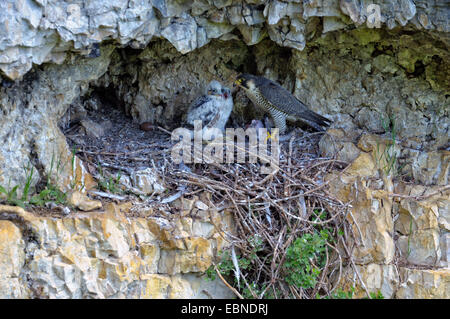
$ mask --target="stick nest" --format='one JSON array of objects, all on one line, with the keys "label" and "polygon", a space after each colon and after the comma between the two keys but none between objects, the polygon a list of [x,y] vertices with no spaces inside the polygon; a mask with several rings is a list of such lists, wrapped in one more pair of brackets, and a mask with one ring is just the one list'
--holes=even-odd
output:
[{"label": "stick nest", "polygon": [[[354,235],[346,217],[350,205],[344,203],[328,192],[325,177],[330,171],[343,169],[346,163],[334,159],[319,157],[318,145],[322,133],[309,133],[296,131],[294,136],[288,141],[281,143],[279,167],[273,174],[261,175],[260,164],[191,164],[190,173],[169,165],[161,173],[165,180],[174,187],[186,187],[189,193],[206,192],[211,194],[211,204],[219,208],[227,208],[233,212],[236,225],[236,234],[226,233],[232,244],[229,252],[222,253],[214,265],[214,269],[222,280],[241,298],[299,298],[334,297],[333,293],[336,289],[341,277],[344,264],[348,264],[351,257],[351,248],[346,247],[350,237]],[[304,269],[305,264],[296,264],[303,269],[295,269],[296,258],[301,259],[303,251],[296,251],[294,247],[297,239],[307,241],[304,250],[315,246],[314,241],[322,237],[322,252],[310,253],[309,267],[310,271]],[[315,278],[302,286],[289,278],[299,277],[300,281],[312,273],[316,274]]]},{"label": "stick nest", "polygon": [[[197,193],[206,192],[210,194],[210,205],[220,210],[227,209],[233,213],[236,226],[234,233],[224,232],[231,243],[229,251],[219,253],[212,269],[239,298],[300,298],[335,297],[345,265],[351,265],[359,278],[356,267],[351,258],[352,248],[346,245],[355,242],[355,235],[345,216],[349,213],[349,203],[343,203],[328,191],[326,177],[329,172],[343,169],[347,164],[332,158],[319,157],[318,143],[322,133],[309,133],[297,129],[290,140],[281,143],[279,169],[272,174],[264,175],[260,173],[260,163],[206,164],[193,164],[179,165],[172,162],[168,145],[173,145],[168,135],[157,129],[153,132],[143,132],[128,123],[118,123],[110,130],[111,134],[97,143],[77,141],[78,155],[89,164],[92,171],[99,164],[112,171],[129,172],[141,166],[154,167],[169,191],[166,200],[151,196],[145,200],[145,205],[166,205],[181,196],[188,198]],[[309,239],[313,248],[321,247],[315,253],[294,249],[300,247],[308,248]],[[301,279],[305,274],[312,276],[306,285],[292,279],[296,277]],[[326,240],[319,246],[314,246],[314,239],[319,237]],[[306,264],[294,264],[303,258],[309,258]],[[301,240],[307,242],[302,247]],[[69,140],[74,140],[68,133]]]}]

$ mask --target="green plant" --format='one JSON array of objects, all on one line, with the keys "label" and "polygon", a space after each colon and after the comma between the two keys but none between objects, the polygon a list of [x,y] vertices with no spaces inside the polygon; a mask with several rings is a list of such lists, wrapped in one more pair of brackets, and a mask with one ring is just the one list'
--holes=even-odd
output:
[{"label": "green plant", "polygon": [[[355,288],[351,287],[350,291],[345,291],[340,288],[337,288],[330,296],[326,296],[322,298],[324,299],[352,299],[354,298]],[[370,299],[384,299],[384,297],[379,289],[377,292],[371,292],[369,293],[370,297]],[[317,295],[316,293],[316,299],[320,299],[321,298],[318,293]],[[365,297],[361,299],[368,299],[368,297]]]},{"label": "green plant", "polygon": [[[46,186],[53,184],[51,180],[53,176],[54,184],[58,184],[60,176],[61,173],[65,166],[65,164],[62,164],[61,157],[62,156],[59,156],[56,162],[56,168],[55,165],[55,157],[54,152],[52,155],[50,168],[48,172],[47,173],[47,181]],[[55,171],[52,170],[56,169],[55,170]]]},{"label": "green plant", "polygon": [[320,273],[320,269],[324,266],[325,262],[324,254],[329,236],[329,232],[325,229],[313,234],[308,233],[298,238],[290,245],[286,251],[286,258],[283,267],[286,275],[285,279],[288,284],[303,288],[305,289],[314,287],[317,283],[317,279]]},{"label": "green plant", "polygon": [[[57,186],[61,173],[65,165],[63,165],[61,160],[61,156],[59,156],[56,162],[56,168],[55,165],[55,157],[53,153],[52,157],[49,171],[47,173],[47,178],[46,185],[42,191],[32,197],[29,201],[30,204],[40,206],[44,206],[48,202],[54,202],[57,204],[66,204],[66,194],[60,190]],[[54,184],[52,181],[52,177],[55,182]]]},{"label": "green plant", "polygon": [[[71,153],[72,155],[71,159],[71,163],[72,179],[70,183],[70,188],[74,191],[77,185],[77,179],[76,164],[75,160],[76,158],[76,154],[77,150],[75,146],[72,149]],[[84,186],[83,184],[81,187],[81,191],[84,187]]]},{"label": "green plant", "polygon": [[[322,210],[316,209],[313,212],[311,220],[314,221],[320,221],[322,222],[330,218],[329,214],[326,210],[320,209]],[[335,242],[335,238],[331,235],[333,231],[331,227],[325,225],[317,224],[313,226],[319,233],[322,231],[327,233],[329,243],[330,242]],[[340,233],[337,234],[342,234],[343,236],[342,229]]]},{"label": "green plant", "polygon": [[120,187],[119,186],[119,182],[121,177],[121,173],[120,170],[114,179],[111,175],[110,177],[106,177],[104,176],[102,167],[98,164],[98,170],[100,175],[100,179],[98,181],[98,186],[101,190],[110,192],[111,193],[122,193],[122,191]]},{"label": "green plant", "polygon": [[34,166],[30,164],[29,162],[27,166],[24,166],[25,176],[26,174],[26,180],[21,200],[24,201],[26,201],[27,200],[31,185],[33,175],[34,171]]},{"label": "green plant", "polygon": [[389,175],[390,173],[395,174],[399,171],[397,153],[395,147],[397,140],[397,130],[396,126],[395,119],[390,117],[386,120],[381,116],[381,123],[386,133],[390,131],[390,140],[381,152],[381,146],[379,142],[377,142],[377,146],[375,151],[375,155],[378,167],[382,168],[385,174]]},{"label": "green plant", "polygon": [[[325,296],[324,299],[352,299],[355,291],[355,287],[351,287],[350,291],[345,291],[340,288],[338,288],[329,296]],[[316,298],[318,299],[321,297],[317,294],[316,293]]]},{"label": "green plant", "polygon": [[25,209],[28,199],[28,197],[31,187],[32,180],[34,172],[34,166],[29,163],[23,167],[25,174],[26,178],[25,180],[25,184],[22,191],[22,195],[19,199],[17,195],[17,191],[19,188],[19,184],[10,189],[10,179],[8,185],[8,190],[4,187],[0,185],[0,193],[6,194],[6,203],[12,205],[19,206]]},{"label": "green plant", "polygon": [[[382,292],[378,290],[376,293],[372,292],[369,293],[372,300],[373,299],[384,299],[384,297],[382,293],[380,293]],[[368,297],[364,298],[364,299],[368,299],[366,298]]]},{"label": "green plant", "polygon": [[11,189],[8,186],[8,190],[4,187],[0,185],[0,193],[2,193],[6,195],[6,200],[5,200],[7,204],[12,205],[21,206],[19,207],[25,208],[25,205],[23,201],[17,197],[17,190],[19,185],[17,185]]},{"label": "green plant", "polygon": [[61,164],[61,160],[58,160],[55,167],[54,155],[52,157],[50,168],[47,177],[46,185],[44,189],[30,198],[31,185],[34,172],[34,166],[30,163],[24,167],[26,177],[25,180],[25,184],[22,190],[22,196],[18,199],[17,192],[19,185],[14,186],[11,190],[8,182],[8,190],[4,187],[0,185],[0,193],[6,194],[6,204],[15,205],[24,208],[28,205],[44,206],[48,202],[54,202],[58,204],[66,204],[66,194],[60,190],[51,181],[51,177],[53,173],[53,169],[56,168],[55,180],[59,180],[59,175],[63,168]]},{"label": "green plant", "polygon": [[[235,265],[234,265],[231,252],[227,250],[228,251],[222,251],[217,254],[220,261],[216,266],[222,276],[233,277],[234,286],[239,290],[244,298],[249,299],[254,298],[252,292],[259,296],[266,287],[261,287],[255,282],[248,283],[249,287],[246,284],[239,280],[233,275],[235,270]],[[257,257],[257,253],[261,251],[263,247],[262,244],[262,239],[258,236],[251,236],[248,241],[252,249],[249,254],[249,259],[236,254],[236,258],[239,269],[242,273],[243,270],[251,271],[252,263]],[[217,274],[214,265],[211,265],[206,272],[206,279],[211,280],[216,280]]]},{"label": "green plant", "polygon": [[261,237],[256,235],[254,236],[250,236],[248,240],[249,243],[252,249],[251,248],[250,256],[250,260],[253,260],[257,258],[257,253],[261,251],[263,248],[263,241]]},{"label": "green plant", "polygon": [[65,205],[67,202],[66,193],[65,193],[60,190],[55,186],[51,184],[49,184],[41,192],[35,195],[29,200],[29,204],[40,206],[44,206],[47,202],[53,202],[57,204],[60,204]]}]

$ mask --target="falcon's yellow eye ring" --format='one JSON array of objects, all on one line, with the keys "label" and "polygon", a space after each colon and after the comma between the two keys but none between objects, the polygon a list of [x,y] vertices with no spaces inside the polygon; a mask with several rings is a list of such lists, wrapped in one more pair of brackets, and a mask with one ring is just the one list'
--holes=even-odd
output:
[{"label": "falcon's yellow eye ring", "polygon": [[240,85],[242,83],[242,79],[241,78],[236,80],[235,80],[234,84],[236,85]]}]

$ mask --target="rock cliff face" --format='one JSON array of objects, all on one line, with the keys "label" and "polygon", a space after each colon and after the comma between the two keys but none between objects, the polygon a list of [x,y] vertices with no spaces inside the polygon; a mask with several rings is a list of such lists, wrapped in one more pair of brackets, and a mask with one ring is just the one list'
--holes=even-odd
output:
[{"label": "rock cliff face", "polygon": [[0,211],[4,220],[0,220],[0,251],[2,255],[0,262],[0,298],[231,298],[233,295],[221,281],[209,281],[197,274],[205,272],[211,264],[214,254],[227,245],[225,232],[233,231],[231,214],[217,211],[209,208],[199,210],[194,205],[199,201],[198,196],[192,200],[179,200],[173,204],[180,214],[174,215],[166,213],[162,210],[142,209],[131,212],[131,204],[116,205],[111,203],[101,212],[67,216],[61,219],[30,214],[18,207],[10,207],[0,206]]},{"label": "rock cliff face", "polygon": [[[315,34],[328,32],[366,24],[391,29],[398,27],[413,27],[428,31],[449,32],[447,1],[402,0],[398,2],[386,0],[374,1],[344,0],[337,1],[317,0],[268,1],[262,0],[237,1],[229,0],[142,0],[88,1],[28,0],[18,1],[6,0],[0,6],[0,23],[2,27],[0,32],[0,68],[10,79],[18,79],[31,69],[33,64],[39,65],[46,62],[63,63],[69,51],[89,56],[98,56],[98,43],[110,40],[136,48],[143,48],[154,38],[160,37],[168,40],[180,53],[185,54],[203,46],[217,38],[228,39],[234,36],[233,30],[237,29],[247,45],[258,44],[267,34],[272,41],[282,46],[303,50],[306,44]],[[448,44],[448,35],[442,35]]]},{"label": "rock cliff face", "polygon": [[[105,1],[7,0],[0,2],[0,185],[23,185],[27,176],[23,168],[31,163],[38,173],[33,176],[32,185],[51,174],[55,156],[64,164],[55,181],[63,190],[74,184],[90,188],[95,183],[80,160],[73,156],[60,128],[63,115],[97,92],[113,93],[115,103],[137,122],[148,121],[169,127],[176,127],[188,105],[209,80],[219,79],[230,86],[235,75],[243,71],[260,74],[280,82],[315,111],[334,119],[334,125],[319,143],[322,153],[353,164],[343,173],[338,174],[331,187],[341,200],[353,202],[351,221],[362,239],[353,253],[368,290],[381,290],[385,297],[450,297],[448,263],[450,256],[449,175],[450,35],[448,2],[443,0],[425,1],[295,0],[291,1],[235,0],[126,0]],[[119,227],[110,241],[105,229],[110,225],[117,225],[123,218],[90,216],[55,220],[23,216],[43,245],[30,242],[19,224],[2,220],[0,233],[3,253],[0,292],[5,297],[84,297],[90,295],[98,297],[183,297],[201,296],[190,274],[204,271],[213,253],[211,243],[205,244],[206,233],[181,248],[166,251],[155,243],[162,226],[152,227],[149,220],[132,220]],[[234,94],[233,124],[240,125],[259,113],[240,92]],[[138,257],[134,256],[132,232],[139,228],[149,246]],[[78,249],[84,253],[69,252],[64,248],[65,237],[92,238],[92,242],[82,241],[67,249]],[[342,276],[343,285],[353,285],[352,272],[348,268],[348,276]],[[84,233],[78,233],[70,223],[80,223]],[[196,264],[188,267],[183,260],[192,257]],[[163,293],[168,286],[175,288],[172,295]],[[203,256],[196,247],[207,246]],[[148,290],[144,287],[161,287],[157,292]]]}]

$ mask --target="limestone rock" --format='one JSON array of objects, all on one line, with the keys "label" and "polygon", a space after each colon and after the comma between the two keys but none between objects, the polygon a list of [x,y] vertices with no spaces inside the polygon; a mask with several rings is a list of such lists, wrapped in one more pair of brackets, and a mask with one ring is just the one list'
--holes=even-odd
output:
[{"label": "limestone rock", "polygon": [[376,175],[375,165],[372,159],[365,153],[361,153],[361,155],[354,161],[346,172],[340,176],[332,175],[327,178],[330,182],[332,192],[345,201],[352,200],[352,214],[348,215],[349,221],[353,226],[353,230],[356,235],[358,244],[353,253],[354,258],[358,264],[379,263],[388,264],[392,262],[395,252],[394,241],[391,234],[393,233],[393,222],[391,214],[392,204],[392,199],[388,198],[385,193],[370,189],[372,183],[368,180]]},{"label": "limestone rock", "polygon": [[441,247],[440,245],[441,250],[442,260],[442,264],[441,266],[448,268],[449,268],[450,264],[450,235],[449,233],[445,233],[441,235],[440,241]]},{"label": "limestone rock", "polygon": [[[404,0],[397,6],[388,1],[379,2],[384,16],[395,18],[384,22],[382,29],[369,29],[361,27],[345,32],[328,32],[319,37],[313,35],[320,30],[317,17],[330,19],[358,25],[367,18],[366,8],[356,1],[342,1],[338,3],[311,1],[280,1],[267,3],[258,1],[210,4],[206,1],[185,2],[171,1],[132,1],[129,5],[111,3],[82,5],[51,0],[37,6],[32,0],[6,6],[0,12],[0,25],[8,25],[0,35],[0,67],[6,76],[23,80],[13,84],[5,79],[0,90],[0,103],[6,115],[0,119],[0,136],[6,141],[0,150],[0,163],[11,163],[6,167],[0,167],[0,182],[3,186],[10,178],[13,185],[22,184],[25,178],[22,168],[30,158],[46,171],[50,168],[52,154],[61,154],[63,163],[70,162],[71,155],[58,128],[58,122],[70,104],[89,91],[89,82],[96,81],[114,89],[125,104],[126,112],[139,122],[148,121],[161,124],[174,121],[212,78],[223,77],[229,87],[238,70],[254,58],[258,72],[286,82],[296,96],[315,111],[335,119],[334,128],[349,130],[361,128],[378,133],[382,129],[381,120],[394,114],[399,138],[418,139],[418,147],[428,147],[419,158],[405,165],[405,170],[424,183],[446,185],[448,157],[443,149],[448,142],[448,116],[445,112],[448,51],[438,43],[445,40],[441,34],[430,35],[424,32],[397,35],[386,31],[385,24],[421,23],[419,17],[429,17],[425,30],[449,29],[442,19],[446,10],[439,5],[423,6]],[[78,159],[75,175],[67,164],[57,181],[63,189],[74,178],[80,187],[93,187],[93,181]],[[280,66],[279,59],[261,57],[257,45],[268,46],[262,39],[266,36],[283,48],[292,48],[287,66]],[[147,48],[138,55],[143,64],[140,70],[127,59],[117,62],[124,51],[112,53],[113,46],[128,45],[133,48]],[[255,55],[243,44],[211,42],[215,38],[230,38],[235,27],[239,29],[245,42],[255,46]],[[354,159],[359,152],[348,142],[339,157],[347,162]],[[308,43],[327,49],[301,52]],[[425,68],[423,80],[410,75],[420,69]],[[33,64],[45,63],[41,69],[26,74]],[[124,84],[123,77],[135,79],[133,84]],[[101,42],[110,40],[111,46],[102,46]],[[27,131],[30,126],[43,129]],[[376,49],[391,46],[391,50],[382,50]],[[108,76],[98,79],[108,70]],[[158,36],[169,41],[158,41]],[[27,89],[34,94],[23,94]],[[424,143],[427,135],[432,140]],[[33,185],[39,180],[35,175]]]},{"label": "limestone rock", "polygon": [[198,209],[203,210],[207,210],[208,208],[208,206],[204,203],[201,201],[199,200],[195,202],[195,205]]},{"label": "limestone rock", "polygon": [[429,185],[435,184],[436,185],[448,185],[448,183],[450,172],[450,151],[434,151],[419,154],[414,160],[412,164],[411,163],[413,177],[422,184]]},{"label": "limestone rock", "polygon": [[283,2],[275,0],[275,1],[270,2],[268,6],[265,9],[265,11],[268,21],[267,21],[269,25],[273,25],[278,23],[287,13],[287,8],[288,4],[285,2]]},{"label": "limestone rock", "polygon": [[360,155],[361,151],[354,143],[354,139],[346,134],[344,130],[340,129],[328,129],[327,134],[322,137],[319,143],[319,147],[323,156],[332,157],[336,156],[336,159],[346,162],[350,164],[354,160]]},{"label": "limestone rock", "polygon": [[88,135],[94,138],[99,138],[103,136],[105,134],[104,127],[101,125],[92,121],[93,120],[91,120],[86,119],[81,121],[81,124],[85,130],[87,135]]},{"label": "limestone rock", "polygon": [[82,193],[78,191],[73,191],[68,194],[67,199],[69,204],[83,211],[90,211],[100,209],[102,208],[102,203],[99,201],[88,198],[87,195]]},{"label": "limestone rock", "polygon": [[242,35],[243,39],[247,45],[253,45],[259,43],[267,34],[267,32],[260,27],[250,26],[248,26],[243,24],[238,26],[238,28]]},{"label": "limestone rock", "polygon": [[[17,3],[8,0],[1,5],[0,26],[0,49],[1,55],[0,68],[10,79],[18,79],[31,69],[32,64],[41,64],[47,62],[61,63],[69,51],[74,51],[91,56],[96,54],[95,45],[103,41],[112,39],[121,44],[129,44],[134,48],[146,46],[153,37],[163,37],[168,40],[182,53],[187,53],[208,43],[210,39],[196,22],[195,18],[205,14],[214,23],[237,25],[251,25],[264,23],[268,26],[276,25],[287,16],[291,19],[291,25],[300,24],[300,19],[313,19],[317,17],[324,17],[324,32],[343,28],[334,19],[348,17],[349,21],[357,26],[372,22],[374,14],[379,13],[377,27],[386,27],[390,29],[411,24],[418,28],[448,33],[449,28],[446,18],[448,8],[437,3],[432,5],[405,0],[398,2],[385,0],[378,3],[374,9],[373,4],[350,0],[340,1],[249,1],[216,1],[212,3],[205,1],[195,1],[151,0],[126,2],[120,1],[109,1],[102,3],[91,2],[87,3],[50,0],[38,3],[28,0]],[[296,27],[296,31],[291,30],[286,37],[285,31],[270,28],[271,37],[281,45],[302,50],[305,45],[305,34]],[[226,11],[228,20],[224,19]],[[223,18],[217,19],[217,14]],[[221,29],[221,25],[215,27]]]},{"label": "limestone rock", "polygon": [[410,269],[402,268],[400,269],[401,277],[404,278],[399,289],[396,293],[396,298],[407,299],[448,299],[450,296],[450,273],[449,269],[431,270]]},{"label": "limestone rock", "polygon": [[184,246],[182,250],[161,250],[161,259],[158,266],[159,272],[164,274],[168,274],[196,272],[205,272],[212,263],[212,247],[210,241],[202,238],[187,238],[182,241]]},{"label": "limestone rock", "polygon": [[29,292],[21,277],[21,270],[25,263],[25,244],[20,229],[11,222],[10,221],[0,220],[0,294],[0,298],[24,298],[28,297]]},{"label": "limestone rock", "polygon": [[133,186],[138,189],[145,194],[149,194],[154,193],[158,194],[164,192],[165,189],[159,177],[154,170],[150,168],[145,169],[133,172],[131,177]]},{"label": "limestone rock", "polygon": [[182,13],[180,17],[169,18],[162,21],[161,28],[161,35],[163,36],[176,47],[177,50],[183,54],[191,51],[197,48],[197,25],[195,21],[191,16],[186,13]]},{"label": "limestone rock", "polygon": [[[357,270],[368,292],[376,294],[380,291],[385,299],[393,298],[400,281],[399,273],[394,265],[384,265],[371,263],[363,266],[357,266]],[[366,292],[357,278],[355,278],[354,271],[349,265],[348,267],[344,269],[341,281],[341,289],[345,291],[351,291],[352,287],[356,288],[353,295],[354,298],[367,298]]]},{"label": "limestone rock", "polygon": [[439,233],[435,230],[418,230],[408,236],[400,237],[398,240],[398,245],[401,255],[410,263],[415,265],[430,266],[439,265],[441,258],[440,242]]},{"label": "limestone rock", "polygon": [[306,25],[299,20],[291,20],[288,18],[284,18],[276,24],[270,25],[267,26],[268,32],[270,39],[279,45],[299,50],[303,50],[306,44],[305,33]]},{"label": "limestone rock", "polygon": [[[450,199],[449,189],[438,185],[432,186],[391,181],[392,175],[383,174],[382,164],[378,155],[390,140],[380,136],[369,134],[363,134],[356,145],[360,152],[358,157],[341,173],[331,174],[327,179],[330,183],[332,192],[342,199],[348,200],[352,198],[352,213],[349,218],[354,227],[355,234],[359,234],[358,243],[353,253],[363,284],[345,275],[343,285],[348,288],[356,287],[355,297],[364,297],[365,291],[364,286],[371,292],[381,292],[384,297],[409,298],[435,298],[446,294],[446,288],[442,288],[441,281],[446,281],[448,276],[445,272],[436,271],[436,276],[429,275],[432,271],[425,270],[419,274],[405,267],[399,276],[392,265],[394,254],[398,256],[409,265],[418,265],[422,267],[448,267],[448,230],[446,229]],[[337,154],[344,148],[338,149],[334,148],[335,145],[344,145],[352,141],[343,130],[330,129],[328,134],[322,138],[320,145],[322,151]],[[428,287],[418,290],[417,285],[423,285]],[[370,211],[377,213],[366,219]],[[377,226],[367,226],[372,220]],[[391,267],[391,272],[386,272],[386,267]],[[353,274],[350,266],[346,271]],[[401,145],[395,145],[395,149],[400,149]],[[405,281],[400,281],[411,274]],[[394,230],[398,233],[393,237]],[[351,194],[358,191],[358,195]],[[385,259],[379,259],[382,255]]]},{"label": "limestone rock", "polygon": [[[117,205],[110,203],[105,207],[105,211],[60,218],[44,217],[37,217],[17,207],[0,206],[1,216],[9,216],[11,221],[0,220],[0,270],[0,294],[4,298],[200,298],[207,296],[202,290],[217,298],[231,297],[232,293],[219,281],[209,282],[198,276],[210,266],[213,256],[213,247],[220,247],[224,245],[218,238],[223,238],[224,234],[218,234],[212,224],[210,236],[206,237],[183,234],[175,225],[181,223],[181,217],[173,213],[173,219],[156,222],[154,218],[126,217],[131,205]],[[21,228],[29,230],[33,236],[29,238],[22,237]],[[217,222],[227,225],[229,218],[221,219],[219,213]],[[173,246],[169,241],[176,241],[180,245]],[[212,223],[208,217],[204,223]]]},{"label": "limestone rock", "polygon": [[346,24],[344,23],[339,19],[335,17],[324,17],[323,20],[323,33],[331,32],[334,31],[345,28],[346,26]]},{"label": "limestone rock", "polygon": [[[75,156],[72,166],[73,155],[67,144],[64,136],[58,126],[59,120],[66,111],[70,104],[82,91],[87,89],[86,83],[93,79],[98,77],[106,71],[112,48],[103,47],[102,56],[98,58],[78,60],[78,63],[62,65],[48,65],[41,70],[36,71],[29,75],[29,80],[15,84],[7,90],[0,88],[0,104],[8,115],[0,117],[0,136],[5,141],[4,146],[0,148],[0,184],[7,185],[9,179],[12,185],[23,185],[26,178],[23,168],[30,164],[31,159],[42,167],[41,172],[51,177],[52,182],[63,189],[67,189],[71,184],[81,188],[90,189],[94,184],[92,176],[88,173],[79,159]],[[32,180],[32,187],[37,181],[39,176],[35,175]],[[62,164],[56,173],[57,162]],[[5,176],[5,165],[9,165]],[[35,107],[41,111],[35,112]],[[31,95],[25,92],[34,92]],[[23,188],[18,188],[20,193]],[[35,166],[34,172],[38,172]]]}]

